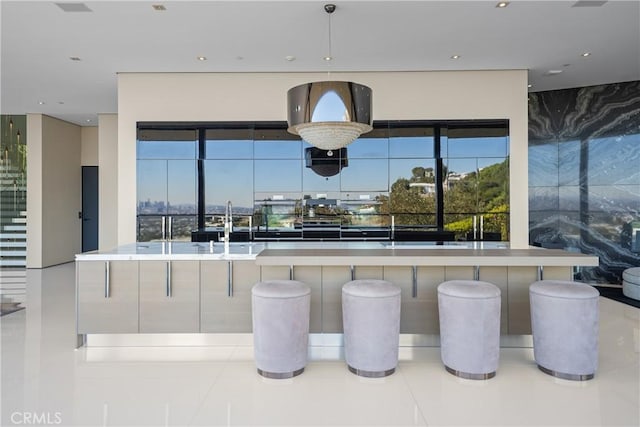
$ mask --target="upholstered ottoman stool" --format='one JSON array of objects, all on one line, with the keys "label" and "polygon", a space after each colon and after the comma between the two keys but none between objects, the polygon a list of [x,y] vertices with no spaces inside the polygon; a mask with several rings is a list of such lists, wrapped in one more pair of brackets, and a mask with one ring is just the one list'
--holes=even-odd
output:
[{"label": "upholstered ottoman stool", "polygon": [[622,275],[623,279],[623,294],[628,297],[636,300],[640,300],[640,267],[633,267],[625,270]]},{"label": "upholstered ottoman stool", "polygon": [[252,311],[254,346],[255,360],[258,373],[266,378],[290,378],[302,373],[307,362],[310,307],[310,287],[302,282],[289,280],[274,280],[256,283],[252,289]]},{"label": "upholstered ottoman stool", "polygon": [[599,292],[594,288],[586,284],[568,281],[543,280],[532,283],[530,287],[531,318],[535,361],[543,372],[563,379],[574,380],[587,380],[593,378],[598,364],[598,331],[599,313],[598,308]]},{"label": "upholstered ottoman stool", "polygon": [[461,378],[478,380],[491,378],[495,376],[498,366],[499,358],[500,336],[501,293],[499,288],[491,283],[472,280],[454,280],[441,283],[438,287],[438,303],[440,327],[441,353],[441,359],[447,371]]},{"label": "upholstered ottoman stool", "polygon": [[342,301],[344,336],[345,359],[349,370],[357,375],[367,377],[383,377],[394,373],[398,361],[401,296],[401,291],[399,287],[387,281],[379,280],[355,280],[345,284],[342,289]]}]

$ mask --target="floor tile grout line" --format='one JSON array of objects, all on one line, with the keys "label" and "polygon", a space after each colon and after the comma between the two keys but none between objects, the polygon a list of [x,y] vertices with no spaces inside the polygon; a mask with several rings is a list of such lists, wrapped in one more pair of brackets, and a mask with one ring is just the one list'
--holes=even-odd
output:
[{"label": "floor tile grout line", "polygon": [[413,390],[400,364],[398,364],[398,372],[401,376],[413,400],[415,407],[418,411],[423,422],[425,426],[430,426],[423,411],[416,398]]},{"label": "floor tile grout line", "polygon": [[217,373],[211,384],[201,400],[194,411],[192,416],[186,426],[193,426],[196,418],[200,412],[203,408],[207,398],[219,380],[226,367],[229,366],[232,361],[232,357],[237,350],[238,345],[234,345],[232,350],[231,350],[222,367]]}]

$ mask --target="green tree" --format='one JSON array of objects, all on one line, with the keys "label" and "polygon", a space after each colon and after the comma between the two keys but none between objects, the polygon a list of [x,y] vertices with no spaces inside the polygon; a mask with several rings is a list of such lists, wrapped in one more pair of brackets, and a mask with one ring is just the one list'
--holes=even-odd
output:
[{"label": "green tree", "polygon": [[[445,193],[446,230],[456,231],[457,238],[465,238],[467,233],[472,232],[472,215],[479,213],[484,215],[484,230],[488,232],[499,232],[503,240],[508,240],[508,227],[509,197],[508,193],[509,171],[508,158],[505,161],[468,174],[456,181],[449,181]],[[381,214],[395,215],[396,225],[435,225],[435,194],[424,191],[429,187],[414,184],[432,184],[436,181],[433,169],[417,166],[412,168],[410,178],[400,178],[392,184],[389,197],[383,196],[378,197],[380,204],[379,210]],[[445,176],[454,176],[456,172],[447,170]]]}]

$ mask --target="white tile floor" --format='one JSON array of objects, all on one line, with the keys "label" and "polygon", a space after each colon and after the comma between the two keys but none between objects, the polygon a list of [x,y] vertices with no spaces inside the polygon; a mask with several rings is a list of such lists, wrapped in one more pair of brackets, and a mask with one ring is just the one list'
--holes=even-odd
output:
[{"label": "white tile floor", "polygon": [[402,348],[399,366],[395,375],[382,379],[364,379],[349,373],[334,349],[313,348],[310,362],[302,375],[289,380],[266,380],[257,375],[253,364],[251,347],[239,346],[219,347],[75,348],[74,321],[74,264],[66,264],[58,267],[28,271],[26,309],[1,318],[2,425],[129,425],[134,426],[205,425],[350,425],[371,426],[449,425],[532,426],[640,425],[640,309],[601,298],[600,367],[594,380],[583,382],[571,382],[544,375],[534,364],[531,349],[502,349],[499,372],[495,378],[487,381],[461,380],[447,373],[439,361],[439,348]]}]

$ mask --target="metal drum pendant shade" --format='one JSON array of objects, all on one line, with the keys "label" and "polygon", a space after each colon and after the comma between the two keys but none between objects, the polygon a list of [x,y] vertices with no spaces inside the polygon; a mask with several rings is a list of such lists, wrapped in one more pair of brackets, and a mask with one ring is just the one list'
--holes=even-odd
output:
[{"label": "metal drum pendant shade", "polygon": [[362,134],[372,130],[371,121],[372,92],[369,87],[352,82],[338,81],[319,81],[300,85],[288,90],[288,131],[293,134],[298,135],[310,144],[324,150],[334,150],[342,148],[354,141]]}]

